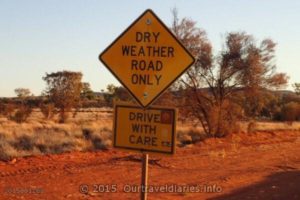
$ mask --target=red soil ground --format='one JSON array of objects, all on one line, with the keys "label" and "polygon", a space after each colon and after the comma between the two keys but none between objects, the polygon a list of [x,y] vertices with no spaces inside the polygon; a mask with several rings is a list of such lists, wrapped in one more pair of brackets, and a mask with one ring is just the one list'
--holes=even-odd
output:
[{"label": "red soil ground", "polygon": [[[238,141],[230,136],[223,139],[212,139],[188,147],[178,148],[175,156],[165,157],[160,157],[156,155],[150,155],[149,174],[149,185],[157,187],[168,185],[170,193],[160,192],[152,192],[148,194],[148,199],[194,199],[223,200],[236,199],[289,200],[300,199],[300,132],[262,132],[249,135],[244,134],[238,136]],[[23,199],[37,200],[82,199],[139,199],[139,192],[123,192],[130,186],[139,185],[141,172],[140,154],[123,152],[119,150],[111,149],[106,151],[85,153],[79,152],[67,153],[60,155],[52,155],[22,158],[8,162],[0,162],[0,200]],[[181,186],[190,186],[190,191],[194,185],[194,190],[202,190],[197,192],[180,191]],[[80,193],[80,185],[85,185],[81,188],[85,190],[88,185],[88,192]],[[117,192],[99,192],[104,190]]]}]

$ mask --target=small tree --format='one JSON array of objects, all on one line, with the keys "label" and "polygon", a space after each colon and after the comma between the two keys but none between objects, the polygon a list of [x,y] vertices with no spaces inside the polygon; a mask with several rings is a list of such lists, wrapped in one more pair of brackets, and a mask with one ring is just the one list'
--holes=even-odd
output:
[{"label": "small tree", "polygon": [[107,85],[107,92],[104,96],[105,101],[110,105],[112,105],[113,100],[129,101],[133,99],[132,98],[129,93],[124,87],[120,86],[116,86],[112,84],[108,84],[110,85]]},{"label": "small tree", "polygon": [[113,94],[114,94],[117,87],[118,86],[116,86],[112,84],[108,84],[106,90],[107,88],[108,93]]},{"label": "small tree", "polygon": [[112,104],[115,92],[117,87],[115,85],[111,84],[109,84],[109,86],[108,84],[106,88],[107,90],[106,94],[105,92],[104,94],[104,98],[107,104],[111,106],[112,106]]},{"label": "small tree", "polygon": [[120,86],[115,88],[114,97],[116,100],[127,101],[133,100],[132,99],[128,91],[124,87]]},{"label": "small tree", "polygon": [[257,92],[263,89],[275,89],[285,85],[288,77],[284,74],[279,74],[275,73],[276,67],[273,60],[276,43],[269,39],[265,39],[258,46],[252,36],[242,32],[235,32],[227,34],[225,42],[224,48],[218,56],[212,56],[212,47],[206,36],[205,31],[196,27],[196,22],[185,18],[178,21],[177,11],[173,9],[173,21],[171,30],[187,49],[193,54],[197,61],[194,64],[176,84],[174,88],[184,88],[187,106],[192,114],[199,119],[207,136],[212,137],[217,137],[222,136],[227,132],[225,127],[232,127],[243,112],[239,108],[236,96],[237,91],[241,90],[247,98],[257,97]]},{"label": "small tree", "polygon": [[88,99],[90,100],[95,99],[95,95],[91,88],[89,83],[87,82],[83,82],[82,84],[82,88],[81,95],[84,99]]},{"label": "small tree", "polygon": [[9,119],[11,119],[16,108],[16,106],[12,103],[6,103],[8,104],[1,103],[0,106],[0,114],[8,118]]},{"label": "small tree", "polygon": [[29,89],[25,88],[18,88],[14,90],[17,96],[17,97],[21,98],[25,98],[31,95],[31,91]]},{"label": "small tree", "polygon": [[293,86],[296,94],[299,95],[300,95],[300,83],[294,83]]},{"label": "small tree", "polygon": [[79,105],[80,101],[80,95],[82,88],[82,83],[81,81],[82,77],[82,73],[80,72],[62,71],[59,72],[51,73],[50,74],[46,73],[46,76],[42,79],[47,82],[47,87],[45,92],[49,97],[50,102],[53,102],[58,109],[59,107],[60,113],[59,111],[60,117],[60,123],[64,123],[67,118],[68,117],[67,112],[71,111],[71,109],[76,107]]},{"label": "small tree", "polygon": [[17,110],[14,114],[14,115],[10,117],[13,120],[18,123],[22,123],[26,121],[32,112],[32,108],[30,106],[26,105],[22,105],[18,106]]},{"label": "small tree", "polygon": [[285,104],[282,109],[281,114],[281,120],[293,122],[292,121],[300,120],[300,103],[295,102],[291,102],[286,104]]}]

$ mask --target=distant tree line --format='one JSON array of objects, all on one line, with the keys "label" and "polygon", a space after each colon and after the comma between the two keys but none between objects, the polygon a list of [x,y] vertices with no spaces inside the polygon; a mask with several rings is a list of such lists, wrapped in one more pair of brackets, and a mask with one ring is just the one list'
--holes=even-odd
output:
[{"label": "distant tree line", "polygon": [[[75,116],[79,108],[96,107],[100,107],[107,106],[112,107],[115,101],[134,101],[130,94],[124,87],[111,84],[107,85],[106,91],[102,90],[100,98],[90,87],[90,83],[81,82],[82,73],[76,72],[62,71],[46,75],[43,79],[48,79],[47,87],[41,96],[33,96],[29,89],[23,88],[17,88],[15,91],[17,98],[4,98],[0,99],[0,114],[12,120],[19,122],[24,122],[30,115],[33,108],[40,108],[46,120],[47,119],[52,119],[55,115],[59,115],[59,122],[63,123],[69,116],[72,111]],[[236,88],[232,92],[232,97],[234,104],[228,105],[224,112],[237,112],[234,114],[240,118],[236,121],[253,119],[260,120],[287,121],[295,121],[300,120],[300,94],[295,86],[295,92],[282,90],[277,91],[265,89],[257,90],[251,102],[245,94],[245,88]],[[199,117],[191,110],[196,105],[188,105],[191,101],[191,92],[186,88],[170,88],[160,97],[155,101],[154,105],[174,106],[178,108],[180,112],[179,119],[184,121]],[[204,95],[211,96],[210,88],[198,88],[195,92],[199,95]],[[77,76],[77,78],[71,78],[71,76]],[[65,76],[59,78],[56,76]]]}]

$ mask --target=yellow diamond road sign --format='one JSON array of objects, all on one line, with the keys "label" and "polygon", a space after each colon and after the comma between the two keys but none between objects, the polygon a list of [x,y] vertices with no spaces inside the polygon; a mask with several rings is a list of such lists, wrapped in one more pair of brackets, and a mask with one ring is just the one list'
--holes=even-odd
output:
[{"label": "yellow diamond road sign", "polygon": [[147,107],[149,105],[166,89],[194,63],[194,58],[184,47],[156,15],[151,10],[147,10],[139,17],[109,46],[101,53],[99,57],[102,62],[121,83],[128,89],[131,94],[143,107]]}]

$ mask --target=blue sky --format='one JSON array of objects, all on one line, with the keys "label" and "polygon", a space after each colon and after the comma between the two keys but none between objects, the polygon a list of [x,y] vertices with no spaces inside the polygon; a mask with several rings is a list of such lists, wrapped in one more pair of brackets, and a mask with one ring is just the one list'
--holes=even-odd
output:
[{"label": "blue sky", "polygon": [[168,26],[171,22],[171,10],[175,5],[179,12],[179,17],[188,17],[198,22],[198,26],[206,30],[216,52],[221,49],[225,34],[231,31],[244,31],[255,36],[258,41],[268,37],[278,43],[276,54],[277,67],[279,72],[286,72],[290,77],[290,83],[300,82],[300,28],[299,24],[300,18],[300,1],[294,0],[211,0],[133,0],[129,1],[115,0],[53,0],[49,1],[33,0],[20,1],[14,0],[0,0],[0,96],[14,96],[14,89],[20,87],[29,88],[35,95],[39,95],[46,86],[42,78],[46,72],[52,72],[63,70],[81,71],[84,75],[84,81],[90,82],[93,90],[98,91],[105,89],[107,84],[111,83],[118,84],[116,80],[100,62],[98,56],[121,32],[147,8],[151,8]]}]

